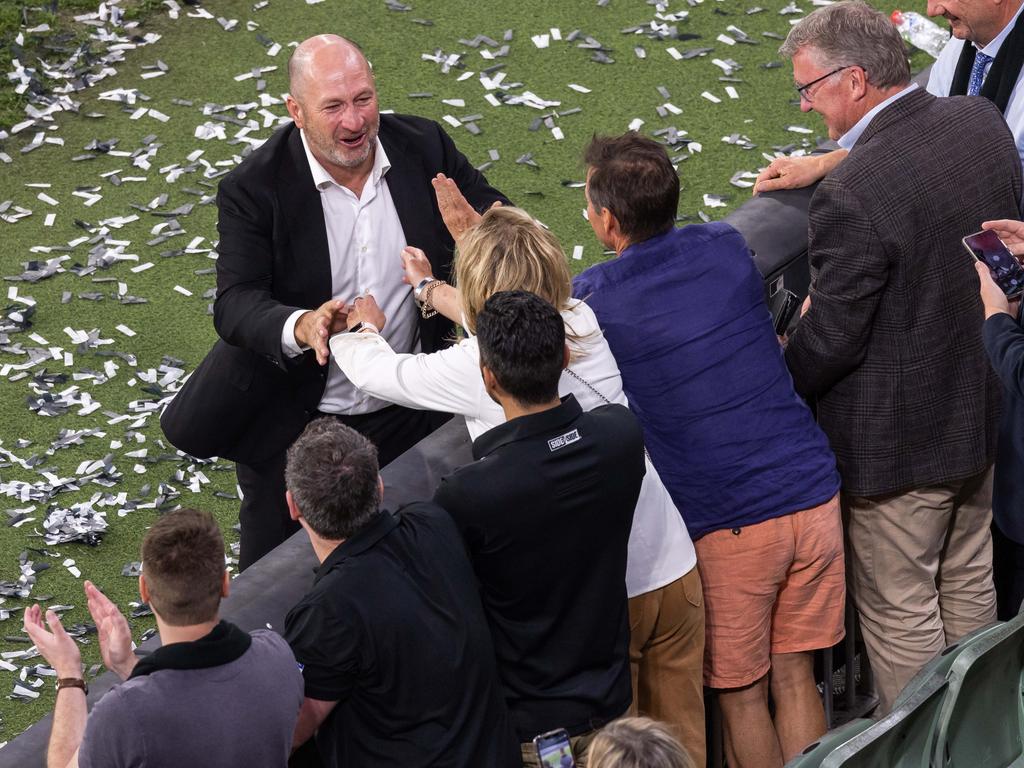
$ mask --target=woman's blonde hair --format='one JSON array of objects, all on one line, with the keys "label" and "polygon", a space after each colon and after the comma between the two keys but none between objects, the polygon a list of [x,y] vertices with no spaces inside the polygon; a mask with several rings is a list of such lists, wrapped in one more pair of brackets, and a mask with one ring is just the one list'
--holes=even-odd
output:
[{"label": "woman's blonde hair", "polygon": [[664,724],[643,717],[637,718],[625,718],[608,724],[594,738],[588,751],[587,764],[589,768],[695,768],[692,759]]},{"label": "woman's blonde hair", "polygon": [[503,206],[488,210],[477,225],[468,231],[459,242],[454,268],[455,282],[460,294],[467,331],[475,332],[477,316],[490,296],[498,291],[519,290],[532,292],[562,311],[567,308],[571,294],[571,277],[565,255],[556,237],[522,209]]}]

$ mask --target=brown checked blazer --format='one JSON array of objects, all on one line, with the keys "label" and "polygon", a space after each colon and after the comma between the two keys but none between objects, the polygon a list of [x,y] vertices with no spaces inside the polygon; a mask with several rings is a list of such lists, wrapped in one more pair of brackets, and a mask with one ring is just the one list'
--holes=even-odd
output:
[{"label": "brown checked blazer", "polygon": [[981,336],[983,313],[972,259],[960,239],[979,230],[983,220],[1021,216],[1021,166],[1011,134],[998,110],[986,99],[971,97],[938,98],[916,89],[885,108],[872,120],[846,159],[821,182],[810,203],[808,248],[812,271],[811,306],[787,344],[786,359],[800,394],[817,399],[819,420],[835,452],[845,491],[859,496],[878,496],[965,478],[982,470],[994,460],[1001,387],[986,358]]}]

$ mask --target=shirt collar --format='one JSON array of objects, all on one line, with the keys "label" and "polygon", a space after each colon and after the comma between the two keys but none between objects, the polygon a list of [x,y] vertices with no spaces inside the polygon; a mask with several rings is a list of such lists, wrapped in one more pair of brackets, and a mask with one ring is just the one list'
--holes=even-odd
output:
[{"label": "shirt collar", "polygon": [[577,419],[582,413],[582,409],[573,395],[570,394],[561,399],[561,405],[545,411],[516,418],[495,427],[480,435],[473,443],[473,458],[478,460],[507,444],[559,429]]},{"label": "shirt collar", "polygon": [[371,548],[394,529],[398,525],[399,519],[398,514],[382,509],[373,520],[353,536],[338,545],[316,570],[315,584],[334,568],[338,566],[348,558],[355,556]]},{"label": "shirt collar", "polygon": [[[300,135],[315,187],[321,192],[332,186],[340,186],[323,167],[315,157],[310,148],[304,131],[300,128]],[[387,154],[378,136],[375,140],[374,162],[370,175],[370,180],[375,187],[391,167]]]},{"label": "shirt collar", "polygon": [[878,104],[867,113],[849,130],[843,136],[839,138],[837,142],[843,149],[850,150],[854,147],[861,135],[875,116],[888,106],[918,88],[917,83],[912,83],[909,87],[905,88]]},{"label": "shirt collar", "polygon": [[1008,36],[1014,27],[1017,20],[1020,16],[1022,11],[1024,11],[1024,3],[1022,3],[1013,17],[995,38],[987,45],[980,48],[975,44],[979,51],[993,58],[998,54],[1002,44]]}]

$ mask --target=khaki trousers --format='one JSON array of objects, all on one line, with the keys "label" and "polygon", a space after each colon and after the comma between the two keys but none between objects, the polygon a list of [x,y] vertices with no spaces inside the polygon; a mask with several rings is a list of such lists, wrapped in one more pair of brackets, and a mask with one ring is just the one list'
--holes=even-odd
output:
[{"label": "khaki trousers", "polygon": [[703,664],[705,633],[702,587],[698,569],[695,567],[681,578],[659,589],[631,598],[629,604],[631,637],[630,654],[633,688],[633,703],[629,715],[641,714],[670,724],[697,766],[705,765],[705,715],[703,695]]},{"label": "khaki trousers", "polygon": [[991,509],[992,468],[962,481],[916,489],[902,494],[878,498],[841,495],[849,545],[851,595],[857,607],[882,713],[889,712],[899,692],[914,674],[952,642],[997,619],[992,573]]}]

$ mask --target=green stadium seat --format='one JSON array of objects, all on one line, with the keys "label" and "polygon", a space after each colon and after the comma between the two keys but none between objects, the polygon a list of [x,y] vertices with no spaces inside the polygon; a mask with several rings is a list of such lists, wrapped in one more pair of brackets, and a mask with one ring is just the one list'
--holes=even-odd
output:
[{"label": "green stadium seat", "polygon": [[1022,670],[1024,666],[1024,615],[1020,615],[967,645],[955,659],[947,674],[948,694],[941,707],[933,760],[934,768],[1004,768],[1008,766],[1024,766],[1022,687]]},{"label": "green stadium seat", "polygon": [[931,678],[936,675],[942,678],[946,678],[953,663],[962,651],[974,643],[981,641],[992,632],[1000,630],[1003,624],[995,622],[966,635],[956,643],[950,645],[917,673],[908,683],[900,693],[895,701],[894,708],[898,707]]},{"label": "green stadium seat", "polygon": [[810,745],[799,755],[795,757],[786,764],[785,768],[820,768],[825,757],[838,747],[846,743],[872,725],[874,721],[867,718],[858,718],[828,731],[825,735]]},{"label": "green stadium seat", "polygon": [[948,685],[945,679],[934,676],[919,687],[906,701],[883,718],[835,749],[822,760],[820,768],[930,768],[939,719],[939,712],[946,696]]}]

